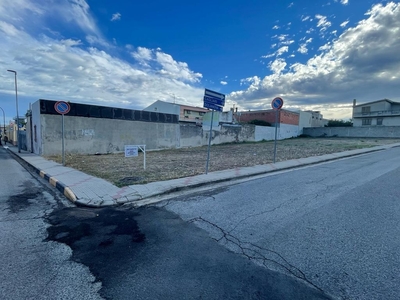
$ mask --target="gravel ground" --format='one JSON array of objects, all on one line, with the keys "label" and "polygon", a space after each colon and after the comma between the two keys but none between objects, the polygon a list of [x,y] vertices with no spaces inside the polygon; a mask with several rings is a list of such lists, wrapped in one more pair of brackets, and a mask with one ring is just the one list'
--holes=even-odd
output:
[{"label": "gravel ground", "polygon": [[[138,157],[125,158],[123,153],[100,155],[88,155],[66,154],[66,166],[79,170],[91,175],[105,179],[120,187],[133,184],[141,184],[203,174],[205,170],[207,155],[207,146],[199,147],[151,151],[146,151],[146,170],[143,169],[143,153],[139,153]],[[400,142],[400,139],[332,138],[295,138],[277,142],[277,152],[276,161],[282,161],[326,154],[387,144]],[[209,172],[234,168],[267,164],[273,162],[274,145],[273,141],[252,143],[236,143],[211,146],[209,168]],[[50,156],[45,158],[61,163],[61,156]]]}]

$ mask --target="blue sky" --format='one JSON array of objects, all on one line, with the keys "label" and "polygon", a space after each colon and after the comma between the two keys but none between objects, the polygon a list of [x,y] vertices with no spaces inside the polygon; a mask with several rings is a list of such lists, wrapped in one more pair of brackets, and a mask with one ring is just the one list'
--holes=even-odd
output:
[{"label": "blue sky", "polygon": [[12,69],[18,71],[18,85],[20,114],[26,113],[29,103],[41,98],[137,109],[142,109],[158,99],[201,107],[205,87],[226,94],[226,110],[234,106],[242,110],[269,109],[272,98],[279,96],[285,100],[285,109],[320,110],[326,118],[351,118],[351,103],[355,97],[359,103],[386,98],[400,102],[400,2],[368,0],[267,1],[263,0],[193,1],[49,0],[0,0],[0,106],[5,110],[7,121],[16,115],[13,75],[5,70]]}]

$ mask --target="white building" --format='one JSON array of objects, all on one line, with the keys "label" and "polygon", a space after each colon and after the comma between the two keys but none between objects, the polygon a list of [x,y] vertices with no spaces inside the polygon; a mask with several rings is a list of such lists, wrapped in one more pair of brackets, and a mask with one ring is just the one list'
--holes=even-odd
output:
[{"label": "white building", "polygon": [[385,99],[375,101],[362,104],[356,105],[356,100],[353,101],[353,127],[366,126],[400,126],[400,103]]},{"label": "white building", "polygon": [[327,120],[323,118],[323,115],[319,112],[321,111],[314,111],[308,110],[310,111],[299,111],[300,115],[299,116],[299,128],[302,133],[303,128],[316,127],[323,127],[327,124]]}]

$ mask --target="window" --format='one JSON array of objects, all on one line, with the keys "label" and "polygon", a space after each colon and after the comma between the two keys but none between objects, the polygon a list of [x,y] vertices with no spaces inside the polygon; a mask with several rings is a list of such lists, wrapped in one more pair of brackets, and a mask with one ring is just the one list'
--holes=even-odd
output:
[{"label": "window", "polygon": [[365,106],[367,107],[362,107],[362,112],[363,114],[367,114],[370,113],[370,106]]},{"label": "window", "polygon": [[191,111],[189,110],[185,110],[186,115],[187,114],[191,114]]},{"label": "window", "polygon": [[37,142],[37,127],[38,126],[34,125],[34,141]]},{"label": "window", "polygon": [[384,118],[377,118],[377,125],[382,125],[383,119]]},{"label": "window", "polygon": [[362,125],[371,125],[372,121],[373,120],[369,118],[367,119],[362,119]]}]

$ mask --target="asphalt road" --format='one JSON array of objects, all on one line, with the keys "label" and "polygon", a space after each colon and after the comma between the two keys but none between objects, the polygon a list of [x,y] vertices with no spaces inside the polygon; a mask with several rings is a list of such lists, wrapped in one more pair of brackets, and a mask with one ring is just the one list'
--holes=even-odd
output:
[{"label": "asphalt road", "polygon": [[182,196],[160,203],[156,206],[137,209],[127,206],[116,208],[91,209],[72,206],[38,178],[29,174],[0,147],[0,254],[0,299],[333,299],[397,299],[400,294],[399,221],[400,211],[398,179],[400,175],[400,147],[385,151],[272,175],[259,179],[201,193]]},{"label": "asphalt road", "polygon": [[98,293],[101,285],[90,272],[88,267],[84,265],[71,260],[71,249],[64,244],[50,241],[46,241],[48,224],[46,220],[48,213],[66,206],[67,202],[63,203],[60,197],[36,177],[29,173],[2,148],[0,148],[0,293],[1,300],[40,299],[101,299]]},{"label": "asphalt road", "polygon": [[177,214],[185,221],[207,231],[210,237],[234,253],[247,258],[255,264],[290,275],[310,284],[339,299],[399,299],[400,291],[400,221],[400,147],[370,154],[268,176],[264,178],[250,181],[217,190],[176,198],[157,205]]},{"label": "asphalt road", "polygon": [[0,222],[0,291],[1,299],[190,299],[330,299],[327,295],[311,285],[290,276],[258,266],[245,257],[237,255],[211,239],[206,231],[199,228],[193,223],[184,221],[177,215],[162,208],[152,207],[136,209],[127,207],[96,209],[74,207],[65,203],[38,178],[29,174],[1,148],[0,151],[1,173]]}]

